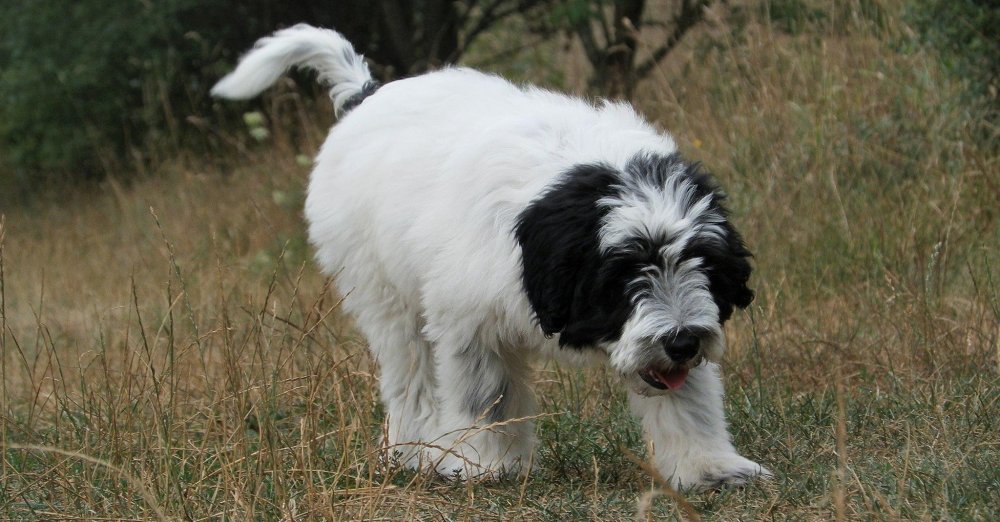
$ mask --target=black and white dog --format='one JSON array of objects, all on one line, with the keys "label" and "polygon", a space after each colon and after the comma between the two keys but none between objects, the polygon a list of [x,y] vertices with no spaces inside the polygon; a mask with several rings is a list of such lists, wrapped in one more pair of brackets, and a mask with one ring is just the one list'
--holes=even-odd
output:
[{"label": "black and white dog", "polygon": [[539,357],[606,362],[625,380],[632,410],[641,418],[657,469],[681,488],[717,487],[771,474],[764,467],[739,455],[731,444],[723,412],[723,389],[717,364],[725,349],[723,322],[751,303],[749,251],[728,218],[722,197],[709,175],[680,157],[672,137],[652,128],[627,103],[591,103],[464,68],[451,68],[378,86],[350,43],[334,31],[299,25],[262,39],[212,91],[217,96],[239,100],[256,96],[292,66],[315,69],[330,92],[339,119],[319,153],[308,189],[305,212],[318,263],[335,281],[380,367],[380,390],[387,414],[387,446],[405,465],[463,477],[496,476],[522,469],[530,460],[536,440],[530,418],[536,414],[530,364]]}]

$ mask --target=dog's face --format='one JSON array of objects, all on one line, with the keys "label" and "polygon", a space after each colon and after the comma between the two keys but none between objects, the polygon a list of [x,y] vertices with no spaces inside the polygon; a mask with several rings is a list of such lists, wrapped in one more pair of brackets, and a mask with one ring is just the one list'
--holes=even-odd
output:
[{"label": "dog's face", "polygon": [[751,270],[748,260],[750,254],[722,204],[723,197],[709,176],[676,155],[636,155],[623,172],[606,165],[581,165],[572,170],[522,212],[515,232],[522,251],[524,287],[543,333],[559,336],[560,346],[605,349],[611,365],[639,393],[651,395],[682,387],[689,369],[706,360],[719,360],[724,349],[723,323],[730,318],[734,307],[746,308],[754,297],[747,285]]}]

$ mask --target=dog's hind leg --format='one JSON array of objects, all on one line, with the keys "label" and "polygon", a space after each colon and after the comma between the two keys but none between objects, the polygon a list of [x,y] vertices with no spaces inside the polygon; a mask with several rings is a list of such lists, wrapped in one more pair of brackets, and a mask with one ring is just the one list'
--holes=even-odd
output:
[{"label": "dog's hind leg", "polygon": [[504,475],[528,470],[535,443],[534,424],[529,417],[535,414],[536,408],[534,396],[529,385],[531,370],[529,364],[517,350],[507,349],[495,341],[480,339],[475,335],[459,336],[454,330],[446,332],[435,344],[440,436],[435,442],[440,451],[435,467],[439,474],[450,477],[469,478],[473,477],[498,478]]},{"label": "dog's hind leg", "polygon": [[346,292],[345,307],[354,315],[357,325],[368,340],[371,352],[379,367],[380,397],[385,409],[386,419],[382,441],[388,457],[411,469],[427,468],[430,462],[425,445],[436,433],[436,416],[434,366],[429,344],[421,336],[419,314],[405,303],[390,286],[379,287],[370,278],[365,285]]},{"label": "dog's hind leg", "polygon": [[644,430],[651,445],[652,459],[663,476],[669,479],[674,487],[685,489],[707,489],[744,484],[756,477],[771,477],[770,471],[758,464],[739,455],[732,445],[724,416],[723,403],[723,387],[717,364],[707,363],[691,370],[684,387],[659,396],[640,396],[633,391],[629,391],[629,401],[633,412],[641,418]]}]

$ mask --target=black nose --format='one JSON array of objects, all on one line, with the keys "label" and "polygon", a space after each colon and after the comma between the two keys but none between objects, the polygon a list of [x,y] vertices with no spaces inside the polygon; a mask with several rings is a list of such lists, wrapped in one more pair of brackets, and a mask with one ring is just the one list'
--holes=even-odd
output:
[{"label": "black nose", "polygon": [[698,353],[699,343],[699,338],[690,332],[682,331],[672,338],[664,341],[665,350],[668,356],[676,363],[682,363],[691,359]]}]

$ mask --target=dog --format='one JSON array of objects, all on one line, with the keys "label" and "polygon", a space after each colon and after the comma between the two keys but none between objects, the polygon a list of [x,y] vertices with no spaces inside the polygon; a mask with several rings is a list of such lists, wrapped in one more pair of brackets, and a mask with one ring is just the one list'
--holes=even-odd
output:
[{"label": "dog", "polygon": [[531,379],[533,361],[553,357],[574,362],[606,362],[626,383],[631,411],[640,418],[655,466],[675,487],[691,490],[737,485],[772,473],[733,449],[723,410],[723,388],[718,365],[725,347],[723,325],[737,308],[746,308],[755,296],[748,286],[751,253],[730,220],[721,189],[700,166],[681,157],[672,138],[644,121],[627,102],[595,103],[530,86],[517,86],[499,77],[463,67],[453,67],[379,85],[351,44],[339,33],[302,24],[263,37],[211,91],[217,98],[248,99],[260,94],[292,66],[315,70],[321,83],[328,86],[338,120],[316,157],[305,204],[309,238],[322,271],[334,277],[344,305],[366,338],[380,371],[380,395],[387,415],[383,445],[404,466],[462,479],[528,472],[536,439],[532,420],[537,414]]}]

